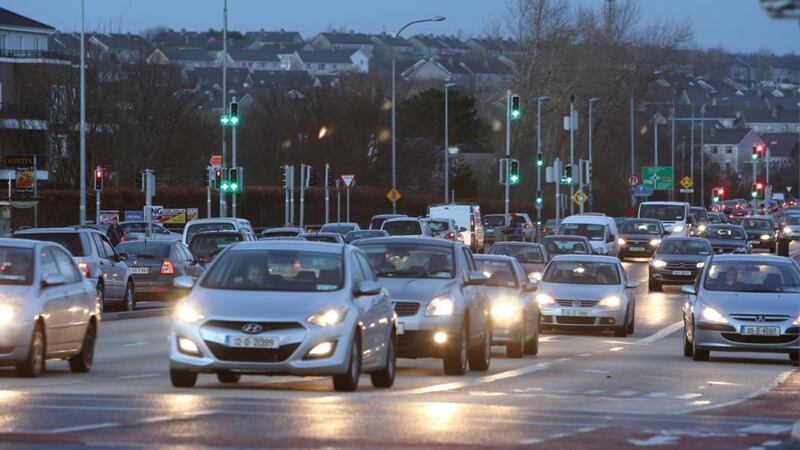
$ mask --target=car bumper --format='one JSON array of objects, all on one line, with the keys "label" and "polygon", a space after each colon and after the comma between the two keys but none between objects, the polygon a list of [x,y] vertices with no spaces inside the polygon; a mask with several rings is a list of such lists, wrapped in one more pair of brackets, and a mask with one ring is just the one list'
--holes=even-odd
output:
[{"label": "car bumper", "polygon": [[[608,329],[623,324],[625,320],[625,308],[616,309],[592,308],[566,308],[554,307],[552,308],[541,308],[541,325],[552,328],[595,328]],[[566,310],[572,311],[578,310],[590,314],[586,316],[565,315]]]},{"label": "car bumper", "polygon": [[136,292],[135,293],[137,301],[172,301],[177,300],[183,297],[187,294],[187,290],[174,287],[171,281],[146,281],[135,279]]},{"label": "car bumper", "polygon": [[[398,329],[403,331],[397,336],[397,353],[399,357],[408,358],[435,357],[443,357],[447,348],[454,342],[458,342],[458,337],[462,330],[462,320],[460,315],[441,317],[420,317],[424,309],[420,307],[420,312],[415,316],[397,317]],[[446,341],[438,344],[433,337],[440,332],[445,333],[447,337]]]},{"label": "car bumper", "polygon": [[34,323],[35,322],[31,321],[20,324],[13,324],[0,329],[0,365],[12,365],[25,360],[28,355]]},{"label": "car bumper", "polygon": [[672,270],[663,271],[661,270],[655,270],[651,268],[649,274],[649,280],[665,284],[690,284],[694,283],[698,274],[701,269],[684,269],[684,271],[688,271],[692,273],[689,275],[675,275]]},{"label": "car bumper", "polygon": [[[694,332],[694,344],[700,349],[716,351],[729,351],[779,353],[788,353],[794,351],[800,351],[800,326],[780,326],[781,334],[777,336],[748,336],[740,333],[741,327],[747,325],[753,325],[753,322],[748,324],[733,322],[728,325],[721,325],[697,322]],[[773,324],[762,324],[769,326]]]},{"label": "car bumper", "polygon": [[501,345],[520,342],[522,329],[522,322],[518,321],[510,323],[508,322],[500,322],[493,319],[493,327],[492,344]]},{"label": "car bumper", "polygon": [[[655,247],[649,245],[644,246],[630,246],[620,247],[619,252],[619,257],[651,257],[655,251]],[[637,250],[642,247],[642,250]]]}]

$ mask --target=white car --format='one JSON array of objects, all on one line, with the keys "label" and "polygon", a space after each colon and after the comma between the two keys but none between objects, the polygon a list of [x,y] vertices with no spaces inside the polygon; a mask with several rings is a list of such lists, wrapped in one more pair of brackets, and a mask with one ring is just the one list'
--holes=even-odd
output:
[{"label": "white car", "polygon": [[693,231],[690,228],[691,221],[690,216],[690,204],[685,202],[644,202],[639,205],[637,218],[647,218],[660,220],[664,229],[674,237],[689,237]]},{"label": "white car", "polygon": [[194,234],[206,231],[238,231],[245,230],[251,234],[255,234],[252,226],[248,220],[239,218],[208,218],[204,219],[197,219],[189,221],[186,225],[183,232],[182,242],[188,246]]},{"label": "white car", "polygon": [[619,233],[614,218],[602,215],[588,214],[580,214],[567,217],[562,221],[556,233],[558,235],[574,235],[583,236],[589,239],[592,247],[593,253],[611,256],[618,256],[619,252]]}]

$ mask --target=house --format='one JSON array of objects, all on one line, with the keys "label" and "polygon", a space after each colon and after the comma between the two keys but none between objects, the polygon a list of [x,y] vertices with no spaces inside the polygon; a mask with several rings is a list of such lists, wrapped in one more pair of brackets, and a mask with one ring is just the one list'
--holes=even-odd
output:
[{"label": "house", "polygon": [[751,128],[760,133],[783,132],[791,132],[800,133],[800,111],[796,108],[785,108],[780,105],[770,108],[752,108],[743,110],[742,115],[745,126]]},{"label": "house", "polygon": [[299,32],[295,31],[287,31],[283,29],[276,31],[266,31],[262,29],[258,31],[246,32],[244,35],[245,40],[249,40],[265,44],[279,45],[296,44],[305,44]]},{"label": "house", "polygon": [[187,69],[193,69],[205,67],[214,67],[216,64],[215,52],[210,52],[202,49],[156,48],[151,55],[146,58],[147,64],[170,64],[179,65]]},{"label": "house", "polygon": [[177,32],[172,30],[168,30],[160,33],[152,39],[152,43],[155,47],[164,48],[200,49],[204,48],[215,38],[206,32],[201,32],[187,31],[183,29]]},{"label": "house", "polygon": [[311,86],[313,82],[308,72],[304,71],[297,71],[288,70],[275,72],[258,71],[251,74],[251,81],[253,89],[275,89],[284,90],[288,92],[293,90],[298,92],[304,90]]},{"label": "house", "polygon": [[418,34],[409,39],[414,48],[417,55],[424,58],[428,58],[435,55],[444,54],[447,48],[445,44],[435,37],[430,35]]},{"label": "house", "polygon": [[768,149],[768,153],[770,161],[771,167],[777,170],[788,169],[795,167],[795,161],[798,156],[798,150],[800,147],[800,136],[796,133],[776,132],[778,133],[760,133],[761,139]]},{"label": "house", "polygon": [[401,73],[402,78],[407,81],[419,81],[454,82],[466,89],[476,91],[483,91],[506,85],[513,77],[514,72],[513,63],[505,57],[461,57],[456,55],[448,56],[443,55],[423,58]]},{"label": "house", "polygon": [[369,56],[360,50],[322,50],[320,51],[298,51],[294,53],[295,63],[313,77],[324,76],[333,76],[346,72],[369,73]]},{"label": "house", "polygon": [[48,52],[48,36],[56,30],[53,27],[21,15],[15,13],[5,8],[0,8],[0,51],[4,54],[15,54],[19,56],[27,53],[30,56],[38,52]]},{"label": "house", "polygon": [[738,116],[735,108],[731,105],[721,105],[707,104],[701,111],[701,115],[704,111],[704,117],[707,119],[713,120],[718,123],[724,128],[734,128],[738,123]]},{"label": "house", "polygon": [[375,54],[390,57],[393,49],[397,56],[405,55],[409,55],[414,52],[414,47],[411,42],[402,37],[396,38],[392,35],[384,33],[379,35],[371,36],[374,46]]},{"label": "house", "polygon": [[740,173],[746,175],[750,174],[752,148],[757,143],[763,143],[761,139],[755,130],[744,128],[735,128],[731,129],[713,129],[705,140],[703,146],[703,151],[710,163],[716,165],[720,170],[730,173]]},{"label": "house", "polygon": [[[195,90],[202,91],[221,91],[222,87],[222,69],[219,67],[202,67],[186,72],[195,87]],[[252,83],[249,70],[245,68],[235,68],[229,67],[227,71],[226,80],[228,89],[233,90],[238,92],[250,87]]]},{"label": "house", "polygon": [[263,48],[259,50],[229,50],[228,54],[233,67],[248,69],[252,71],[276,71],[285,70],[283,62],[276,52],[269,48]]},{"label": "house", "polygon": [[321,50],[361,50],[368,54],[373,52],[375,44],[369,34],[350,32],[349,33],[333,32],[324,32],[319,34],[309,42],[314,49]]},{"label": "house", "polygon": [[[152,45],[142,37],[131,33],[123,34],[108,34],[94,33],[88,39],[88,43],[99,49],[102,54],[112,57],[118,61],[132,62],[149,56],[153,50]],[[78,34],[75,39],[79,45],[80,39]]]},{"label": "house", "polygon": [[519,48],[514,41],[509,39],[497,38],[473,38],[468,40],[465,44],[473,51],[497,57],[504,55],[508,56],[517,53]]}]

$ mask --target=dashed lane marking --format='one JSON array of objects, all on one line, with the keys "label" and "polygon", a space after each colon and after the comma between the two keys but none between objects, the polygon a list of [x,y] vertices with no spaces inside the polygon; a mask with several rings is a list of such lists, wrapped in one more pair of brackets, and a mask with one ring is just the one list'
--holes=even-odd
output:
[{"label": "dashed lane marking", "polygon": [[683,320],[672,324],[645,338],[644,338],[634,342],[640,344],[648,345],[653,343],[666,337],[682,328],[683,324]]}]

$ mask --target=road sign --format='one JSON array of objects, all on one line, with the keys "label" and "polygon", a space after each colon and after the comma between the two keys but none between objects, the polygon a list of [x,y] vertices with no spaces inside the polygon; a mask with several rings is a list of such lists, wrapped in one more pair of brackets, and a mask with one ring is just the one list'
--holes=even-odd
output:
[{"label": "road sign", "polygon": [[7,156],[3,158],[3,166],[16,168],[21,167],[34,167],[34,160],[33,156]]},{"label": "road sign", "polygon": [[632,190],[631,192],[633,196],[640,197],[648,197],[653,195],[654,191],[653,189],[646,188],[642,186],[638,186],[638,187]]},{"label": "road sign", "polygon": [[581,190],[577,190],[573,196],[573,198],[574,202],[579,205],[586,201],[589,198]]},{"label": "road sign", "polygon": [[209,161],[209,165],[213,167],[219,167],[223,166],[223,160],[222,155],[212,155]]},{"label": "road sign", "polygon": [[686,176],[685,177],[681,179],[680,183],[683,188],[687,190],[693,188],[693,181],[690,177]]},{"label": "road sign", "polygon": [[353,184],[355,179],[355,175],[340,175],[340,178],[347,189],[351,188]]},{"label": "road sign", "polygon": [[680,193],[694,193],[694,189],[690,188],[682,188],[681,190],[680,188]]},{"label": "road sign", "polygon": [[673,171],[671,167],[658,167],[646,166],[642,168],[643,177],[642,175],[642,185],[648,189],[657,190],[674,190],[673,177]]},{"label": "road sign", "polygon": [[635,175],[630,175],[628,178],[628,183],[632,186],[637,186],[639,183],[639,177]]},{"label": "road sign", "polygon": [[398,201],[402,196],[401,196],[400,192],[395,189],[393,189],[386,194],[387,198],[393,203]]}]

